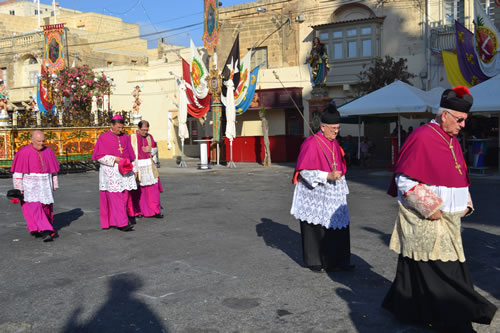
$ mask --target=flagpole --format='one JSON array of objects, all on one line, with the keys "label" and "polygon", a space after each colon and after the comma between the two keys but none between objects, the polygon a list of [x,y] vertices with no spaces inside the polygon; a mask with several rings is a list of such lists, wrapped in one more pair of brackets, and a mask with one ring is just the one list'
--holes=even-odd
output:
[{"label": "flagpole", "polygon": [[178,167],[183,168],[183,167],[187,167],[187,164],[184,159],[184,138],[182,138],[181,141],[181,160],[179,164],[178,163]]},{"label": "flagpole", "polygon": [[41,24],[40,9],[40,0],[37,1],[37,5],[38,21],[38,27],[40,30]]},{"label": "flagpole", "polygon": [[53,0],[52,4],[53,4],[54,20],[54,24],[57,24],[57,20],[56,9],[56,5],[55,0]]},{"label": "flagpole", "polygon": [[230,141],[230,161],[228,163],[227,167],[230,168],[236,168],[236,166],[233,160],[233,138],[231,138]]}]

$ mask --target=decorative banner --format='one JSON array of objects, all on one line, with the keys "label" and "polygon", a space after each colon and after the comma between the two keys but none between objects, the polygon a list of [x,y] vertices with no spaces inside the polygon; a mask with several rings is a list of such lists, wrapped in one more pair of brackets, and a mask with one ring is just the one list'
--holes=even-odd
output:
[{"label": "decorative banner", "polygon": [[478,0],[474,0],[474,18],[475,16],[474,24],[475,28],[474,35],[476,43],[475,44],[475,51],[478,58],[481,69],[484,74],[490,77],[500,74],[500,61],[498,56],[499,46],[499,38],[500,36],[496,28],[492,23]]},{"label": "decorative banner", "polygon": [[462,85],[470,88],[471,85],[464,77],[459,66],[459,60],[457,59],[457,55],[451,52],[446,51],[442,51],[442,55],[445,68],[446,74],[449,84],[453,87]]},{"label": "decorative banner", "polygon": [[[239,70],[240,77],[238,85],[234,87],[234,95],[235,105],[241,104],[246,95],[250,80],[251,64],[251,60],[252,48],[245,56],[241,61],[241,65],[239,66]],[[222,103],[227,107],[227,99],[223,92],[221,96]]]},{"label": "decorative banner", "polygon": [[212,53],[216,46],[218,41],[219,35],[219,30],[220,26],[218,9],[219,5],[219,0],[204,0],[204,32],[202,38],[205,47],[209,53]]},{"label": "decorative banner", "polygon": [[[232,79],[233,81],[234,87],[238,87],[240,79],[240,73],[239,68],[240,58],[239,37],[239,33],[235,40],[222,71],[223,82]],[[223,83],[222,88],[222,96],[226,96],[226,87]]]},{"label": "decorative banner", "polygon": [[482,71],[478,59],[474,50],[474,45],[475,43],[473,34],[463,25],[457,21],[455,21],[456,38],[456,55],[462,76],[469,84],[470,87],[489,79]]},{"label": "decorative banner", "polygon": [[208,87],[207,83],[208,71],[205,66],[204,62],[192,40],[190,41],[191,47],[191,57],[192,59],[190,69],[191,82],[194,94],[198,99],[202,99],[206,97],[208,93]]},{"label": "decorative banner", "polygon": [[240,115],[246,112],[250,106],[253,100],[255,93],[258,76],[260,65],[259,65],[253,69],[250,75],[250,78],[248,90],[247,89],[246,94],[241,103],[236,106],[236,115]]},{"label": "decorative banner", "polygon": [[251,64],[251,55],[254,49],[250,49],[243,59],[241,61],[240,70],[240,78],[238,86],[235,89],[234,96],[236,105],[240,105],[247,94],[248,87],[250,82]]},{"label": "decorative banner", "polygon": [[64,50],[64,39],[65,33],[64,24],[56,24],[54,25],[48,25],[43,27],[44,31],[44,60],[42,66],[45,65],[50,73],[58,72],[63,69],[65,65]]},{"label": "decorative banner", "polygon": [[187,109],[188,113],[192,116],[196,118],[200,118],[204,117],[209,110],[210,106],[211,95],[207,94],[205,98],[199,100],[194,94],[193,89],[191,81],[190,68],[189,64],[182,58],[183,75],[183,79],[185,83],[186,87],[186,93],[188,102]]},{"label": "decorative banner", "polygon": [[52,99],[51,85],[48,84],[47,80],[49,76],[47,75],[46,71],[45,66],[41,65],[41,74],[38,79],[37,86],[37,102],[38,108],[40,112],[46,114],[52,111],[53,106],[54,108],[54,103]]}]

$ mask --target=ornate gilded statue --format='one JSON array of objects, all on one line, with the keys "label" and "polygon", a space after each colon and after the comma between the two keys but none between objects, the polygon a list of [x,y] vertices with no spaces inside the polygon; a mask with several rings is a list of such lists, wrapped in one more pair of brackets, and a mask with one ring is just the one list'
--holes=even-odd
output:
[{"label": "ornate gilded statue", "polygon": [[134,99],[133,103],[133,107],[132,109],[134,114],[139,114],[139,111],[142,100],[141,101],[140,96],[141,90],[138,84],[132,92],[132,95]]},{"label": "ornate gilded statue", "polygon": [[7,111],[8,99],[9,99],[8,92],[5,87],[5,85],[3,80],[0,80],[0,111],[3,110]]},{"label": "ornate gilded statue", "polygon": [[318,37],[314,37],[311,51],[309,57],[306,58],[306,63],[309,65],[311,77],[311,81],[313,86],[322,85],[326,80],[327,75],[330,68],[329,65],[327,50],[325,44],[320,42],[320,40]]}]

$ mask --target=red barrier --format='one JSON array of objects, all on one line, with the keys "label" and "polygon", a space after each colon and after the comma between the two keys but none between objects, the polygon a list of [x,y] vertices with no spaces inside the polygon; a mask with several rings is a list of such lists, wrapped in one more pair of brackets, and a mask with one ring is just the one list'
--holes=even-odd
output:
[{"label": "red barrier", "polygon": [[[262,163],[265,157],[264,140],[262,136],[248,136],[244,137],[238,137],[233,140],[233,162],[255,162]],[[297,158],[303,138],[299,136],[269,136],[270,143],[271,157],[272,162],[294,162]],[[228,139],[224,138],[225,145],[226,159],[228,162],[230,159],[230,143]]]}]

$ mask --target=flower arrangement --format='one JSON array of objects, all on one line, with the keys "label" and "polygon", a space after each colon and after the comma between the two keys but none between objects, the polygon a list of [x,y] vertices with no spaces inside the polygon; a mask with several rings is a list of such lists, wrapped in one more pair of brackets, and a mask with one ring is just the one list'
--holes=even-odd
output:
[{"label": "flower arrangement", "polygon": [[51,81],[57,109],[62,110],[65,116],[65,120],[70,120],[73,124],[78,126],[87,125],[92,125],[94,116],[91,112],[92,102],[93,97],[95,96],[99,105],[102,106],[103,100],[103,96],[111,93],[110,89],[113,81],[103,73],[97,74],[87,65],[73,67],[67,67],[60,71],[58,75],[52,75]]}]

